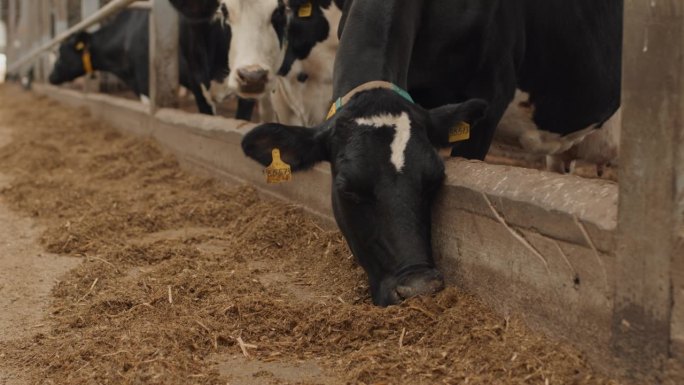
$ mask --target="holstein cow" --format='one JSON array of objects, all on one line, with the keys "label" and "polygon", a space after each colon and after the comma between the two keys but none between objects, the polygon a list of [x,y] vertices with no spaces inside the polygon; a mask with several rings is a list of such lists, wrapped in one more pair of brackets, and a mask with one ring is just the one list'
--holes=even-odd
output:
[{"label": "holstein cow", "polygon": [[303,0],[208,0],[193,2],[182,0],[171,0],[178,10],[189,17],[205,17],[218,7],[225,16],[231,31],[229,66],[234,69],[226,80],[227,88],[243,97],[259,100],[263,121],[278,121],[291,124],[315,124],[324,120],[332,93],[332,68],[338,40],[335,32],[341,16],[341,0]]},{"label": "holstein cow", "polygon": [[283,160],[295,171],[306,169],[321,161],[330,161],[332,173],[332,202],[336,220],[357,259],[367,272],[374,304],[388,305],[416,295],[432,293],[443,288],[443,280],[433,261],[431,242],[431,204],[445,177],[443,161],[434,148],[453,146],[453,154],[479,159],[485,158],[495,127],[518,86],[529,92],[535,105],[535,120],[540,127],[574,132],[609,118],[618,107],[620,90],[621,1],[568,0],[384,0],[347,0],[343,14],[340,46],[335,61],[333,103],[328,121],[314,128],[269,123],[257,127],[242,139],[244,153],[264,165],[270,164],[272,149],[279,149]]},{"label": "holstein cow", "polygon": [[[49,78],[50,83],[58,85],[90,73],[96,70],[110,72],[117,76],[125,83],[145,102],[149,94],[149,13],[144,10],[124,10],[112,21],[93,33],[82,32],[72,36],[59,47],[59,55]],[[191,22],[181,19],[179,43],[179,82],[193,93],[200,113],[215,114],[215,104],[208,92],[212,82],[222,82],[228,74],[227,58],[231,32],[219,21]],[[237,118],[247,119],[251,116],[252,102],[240,100]]]}]

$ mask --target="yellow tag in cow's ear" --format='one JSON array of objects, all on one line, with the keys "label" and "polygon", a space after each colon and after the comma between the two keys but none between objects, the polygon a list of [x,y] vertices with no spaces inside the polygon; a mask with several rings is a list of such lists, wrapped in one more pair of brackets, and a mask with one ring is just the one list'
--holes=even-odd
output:
[{"label": "yellow tag in cow's ear", "polygon": [[462,121],[450,128],[449,133],[449,143],[454,143],[470,139],[470,128],[471,128],[470,124],[464,121]]},{"label": "yellow tag in cow's ear", "polygon": [[281,160],[280,153],[279,149],[276,148],[272,150],[272,161],[271,165],[266,168],[264,172],[265,172],[267,179],[267,183],[272,184],[287,182],[291,181],[292,177],[290,165]]},{"label": "yellow tag in cow's ear", "polygon": [[80,51],[84,50],[85,46],[85,43],[83,42],[79,42],[75,45],[75,49],[78,51]]},{"label": "yellow tag in cow's ear", "polygon": [[334,116],[336,114],[337,110],[336,103],[333,103],[330,108],[328,113],[326,117],[326,120],[328,120]]},{"label": "yellow tag in cow's ear", "polygon": [[300,6],[298,13],[299,18],[307,18],[311,16],[313,11],[313,6],[310,0]]}]

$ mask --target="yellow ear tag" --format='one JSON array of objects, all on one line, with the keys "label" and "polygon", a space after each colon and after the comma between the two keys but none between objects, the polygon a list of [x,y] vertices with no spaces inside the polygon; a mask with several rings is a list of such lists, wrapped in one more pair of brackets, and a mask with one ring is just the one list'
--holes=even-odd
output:
[{"label": "yellow ear tag", "polygon": [[463,121],[450,128],[449,133],[449,143],[453,143],[463,141],[470,139],[470,129],[471,127],[469,123]]},{"label": "yellow ear tag", "polygon": [[313,7],[312,3],[310,1],[301,5],[298,12],[298,16],[301,18],[307,18],[311,16],[312,15]]},{"label": "yellow ear tag", "polygon": [[84,51],[82,55],[82,60],[85,72],[88,74],[93,74],[94,70],[92,63],[92,58],[89,52],[88,51]]},{"label": "yellow ear tag", "polygon": [[336,114],[337,110],[336,103],[333,103],[330,108],[328,113],[326,117],[326,120],[328,120],[334,116]]},{"label": "yellow ear tag", "polygon": [[85,48],[85,44],[82,42],[78,42],[75,47],[75,48],[77,51],[81,51]]},{"label": "yellow ear tag", "polygon": [[276,148],[272,150],[272,161],[271,165],[267,167],[264,171],[266,175],[267,179],[267,183],[272,184],[276,184],[291,181],[292,177],[291,166],[281,160],[280,153],[279,149]]}]

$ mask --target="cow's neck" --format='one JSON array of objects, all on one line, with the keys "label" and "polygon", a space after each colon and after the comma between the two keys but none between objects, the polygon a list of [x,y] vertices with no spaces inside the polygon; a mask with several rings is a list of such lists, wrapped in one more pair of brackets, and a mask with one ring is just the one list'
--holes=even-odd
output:
[{"label": "cow's neck", "polygon": [[[91,40],[89,45],[89,49],[91,54],[93,68],[98,71],[103,71],[110,72],[120,77],[124,75],[126,71],[122,58],[126,55],[123,48],[124,39],[116,37],[112,34],[117,33],[109,26],[105,26],[91,35]],[[121,47],[115,47],[112,45],[121,45]]]},{"label": "cow's neck", "polygon": [[345,9],[345,22],[335,62],[333,95],[335,100],[361,84],[376,80],[384,80],[406,89],[409,66],[414,40],[420,25],[423,0],[404,1],[400,0],[354,0]]}]

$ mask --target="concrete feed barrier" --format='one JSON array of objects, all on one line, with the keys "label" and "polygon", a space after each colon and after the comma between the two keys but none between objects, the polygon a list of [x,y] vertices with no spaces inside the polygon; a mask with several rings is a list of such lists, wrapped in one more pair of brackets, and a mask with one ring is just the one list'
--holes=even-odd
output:
[{"label": "concrete feed barrier", "polygon": [[[609,353],[613,308],[618,186],[614,183],[601,180],[589,180],[539,171],[456,159],[447,159],[447,182],[434,208],[433,239],[435,254],[449,282],[477,295],[503,315],[512,314],[522,316],[534,327],[573,343],[605,364]],[[162,109],[152,117],[141,103],[98,94],[85,94],[44,85],[35,85],[36,91],[72,106],[87,107],[93,116],[121,130],[152,137],[177,156],[182,165],[228,181],[252,184],[269,195],[300,204],[311,212],[333,224],[330,202],[330,173],[328,165],[320,165],[305,173],[296,174],[292,183],[274,186],[266,185],[261,166],[243,156],[240,145],[242,137],[254,125],[234,120]]]}]

